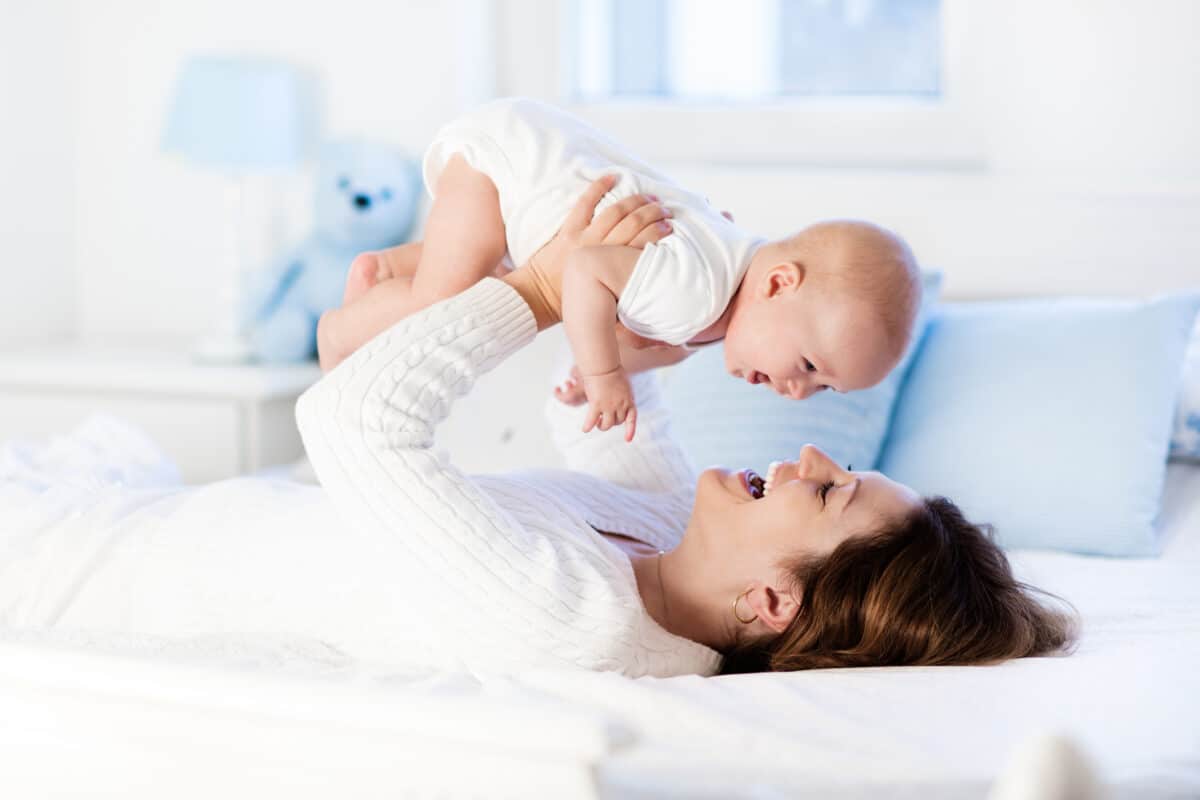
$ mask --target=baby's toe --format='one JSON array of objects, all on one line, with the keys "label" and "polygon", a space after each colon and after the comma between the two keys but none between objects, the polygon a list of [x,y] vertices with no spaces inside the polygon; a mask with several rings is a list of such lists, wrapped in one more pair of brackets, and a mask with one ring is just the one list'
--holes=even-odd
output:
[{"label": "baby's toe", "polygon": [[343,306],[351,303],[377,283],[379,279],[380,263],[378,253],[368,252],[359,255],[354,259],[348,272],[343,301]]}]

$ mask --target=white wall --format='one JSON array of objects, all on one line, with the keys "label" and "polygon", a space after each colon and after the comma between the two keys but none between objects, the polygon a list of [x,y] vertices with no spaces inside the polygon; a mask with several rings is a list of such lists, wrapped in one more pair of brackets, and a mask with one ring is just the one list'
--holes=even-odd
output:
[{"label": "white wall", "polygon": [[0,2],[0,347],[71,336],[76,318],[75,267],[74,260],[76,168],[74,146],[77,130],[77,69],[76,48],[77,22],[73,3],[68,0],[48,0],[36,3]]},{"label": "white wall", "polygon": [[972,103],[987,165],[982,170],[958,172],[708,168],[689,166],[679,172],[764,232],[781,234],[812,218],[857,215],[894,227],[909,238],[922,262],[947,270],[947,294],[957,297],[1051,293],[1137,293],[1200,286],[1200,60],[1195,53],[1200,34],[1200,4],[1192,0],[1150,0],[1138,3],[1108,0],[967,0],[974,67]]},{"label": "white wall", "polygon": [[[948,269],[947,291],[954,296],[1056,292],[1121,292],[1175,288],[1200,281],[1200,109],[1200,61],[1193,52],[1200,30],[1200,4],[1190,0],[1154,0],[1137,4],[1114,0],[979,0],[968,2],[976,71],[974,98],[987,167],[969,172],[700,166],[674,163],[670,170],[734,211],[743,224],[768,234],[781,234],[815,218],[846,215],[876,219],[907,234],[925,263]],[[87,337],[182,339],[205,327],[216,293],[208,272],[220,253],[220,183],[162,157],[156,147],[174,72],[182,54],[199,50],[264,52],[300,62],[324,74],[330,132],[376,136],[418,153],[434,129],[459,109],[465,86],[487,76],[491,64],[461,34],[487,2],[284,2],[280,0],[216,0],[199,4],[117,0],[79,5],[78,213],[76,240],[81,332]],[[498,13],[551,9],[553,0],[505,0]]]},{"label": "white wall", "polygon": [[310,68],[322,77],[326,131],[330,136],[360,135],[391,143],[417,154],[438,125],[456,112],[466,76],[458,53],[460,20],[474,4],[459,2],[378,2],[353,0],[325,3],[278,0],[208,0],[202,3],[163,3],[156,0],[117,0],[80,4],[80,138],[78,158],[81,330],[86,337],[109,339],[182,339],[202,330],[212,317],[216,294],[210,271],[221,256],[221,225],[223,221],[222,181],[164,157],[157,148],[176,70],[183,56],[195,52],[243,52],[267,54]]}]

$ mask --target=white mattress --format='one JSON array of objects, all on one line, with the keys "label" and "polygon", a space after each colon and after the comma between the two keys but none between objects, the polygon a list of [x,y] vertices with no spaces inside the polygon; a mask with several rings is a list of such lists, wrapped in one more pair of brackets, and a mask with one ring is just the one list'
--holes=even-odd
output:
[{"label": "white mattress", "polygon": [[851,797],[939,797],[983,796],[1018,744],[1041,732],[1063,732],[1079,744],[1115,797],[1200,797],[1200,466],[1171,466],[1162,522],[1165,550],[1158,560],[1121,560],[1032,552],[1012,554],[1021,577],[1072,600],[1084,617],[1083,641],[1070,657],[1021,660],[987,668],[889,668],[634,681],[601,673],[540,673],[514,679],[407,673],[346,660],[312,641],[224,638],[167,640],[2,635],[0,642],[0,795],[13,797],[100,796],[306,796]]}]

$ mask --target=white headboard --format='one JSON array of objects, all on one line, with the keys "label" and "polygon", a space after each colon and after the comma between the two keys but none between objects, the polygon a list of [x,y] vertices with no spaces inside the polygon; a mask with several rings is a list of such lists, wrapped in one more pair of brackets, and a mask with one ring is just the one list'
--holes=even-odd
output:
[{"label": "white headboard", "polygon": [[1141,295],[1200,286],[1200,182],[1084,185],[1078,180],[1007,178],[987,172],[822,171],[775,167],[693,167],[671,164],[667,171],[685,184],[702,188],[716,206],[730,210],[745,228],[771,236],[783,235],[816,220],[837,217],[860,217],[894,229],[908,240],[923,266],[945,271],[944,296],[950,300],[1060,294]]}]

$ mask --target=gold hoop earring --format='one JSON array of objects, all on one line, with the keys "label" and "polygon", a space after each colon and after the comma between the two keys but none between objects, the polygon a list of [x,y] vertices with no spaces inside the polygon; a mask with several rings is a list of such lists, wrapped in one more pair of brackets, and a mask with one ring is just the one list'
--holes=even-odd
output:
[{"label": "gold hoop earring", "polygon": [[733,613],[738,622],[744,624],[748,624],[752,623],[758,619],[758,615],[756,614],[749,619],[743,619],[738,612],[738,604],[742,598],[746,596],[751,589],[747,589],[736,597],[733,606]]}]

